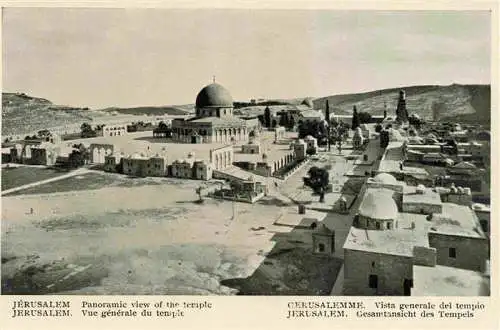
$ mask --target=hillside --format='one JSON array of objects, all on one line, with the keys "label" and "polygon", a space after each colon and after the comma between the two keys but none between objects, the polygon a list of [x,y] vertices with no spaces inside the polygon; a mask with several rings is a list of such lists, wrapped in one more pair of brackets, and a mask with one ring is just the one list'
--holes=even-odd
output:
[{"label": "hillside", "polygon": [[115,107],[103,109],[101,111],[123,115],[146,115],[151,116],[174,115],[184,115],[194,113],[194,105],[181,105],[179,106],[144,106],[140,107],[120,108],[115,108]]},{"label": "hillside", "polygon": [[80,108],[53,104],[51,101],[42,98],[30,96],[23,93],[2,93],[2,136],[32,134],[40,130],[55,127],[79,125],[84,122],[100,121],[118,115],[145,115],[158,116],[166,114],[175,115],[183,115],[194,111],[194,105],[174,106],[144,107],[122,108],[109,108],[101,110],[90,110],[87,108]]},{"label": "hillside", "polygon": [[373,91],[364,93],[337,95],[314,99],[314,106],[318,109],[324,109],[327,98],[332,112],[339,114],[352,114],[352,109],[355,104],[359,111],[367,112],[373,115],[383,115],[384,107],[384,101],[387,105],[388,114],[394,114],[396,108],[399,90],[404,89],[406,93],[408,113],[417,113],[420,117],[430,120],[434,118],[440,120],[451,119],[466,122],[479,122],[485,124],[490,123],[490,85],[462,85],[455,84],[447,86],[439,86],[433,85],[404,87]]},{"label": "hillside", "polygon": [[54,105],[48,100],[40,98],[29,96],[23,93],[2,93],[2,135],[26,134],[47,128],[68,125],[92,120],[92,116],[90,115],[90,111],[80,108]]}]

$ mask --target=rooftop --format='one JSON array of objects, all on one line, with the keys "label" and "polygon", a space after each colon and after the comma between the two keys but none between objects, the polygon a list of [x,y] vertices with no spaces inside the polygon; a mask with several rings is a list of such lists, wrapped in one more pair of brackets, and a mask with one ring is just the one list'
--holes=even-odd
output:
[{"label": "rooftop", "polygon": [[403,195],[403,203],[419,203],[435,205],[442,205],[441,199],[439,193],[434,191],[430,188],[425,188],[422,193],[417,192],[417,187],[413,186],[404,186]]},{"label": "rooftop", "polygon": [[478,238],[487,238],[482,230],[477,217],[472,209],[466,206],[450,203],[443,203],[443,209],[441,214],[434,214],[431,223],[430,232],[439,234]]},{"label": "rooftop", "polygon": [[204,87],[198,94],[196,98],[196,108],[217,107],[232,107],[234,102],[230,93],[226,88],[221,85],[216,83],[212,83]]},{"label": "rooftop", "polygon": [[[430,225],[426,219],[425,215],[405,213],[399,213],[397,217],[397,228],[390,230],[368,230],[352,227],[351,228],[344,244],[343,248],[346,249],[394,255],[406,256],[411,257],[413,254],[413,246],[419,246],[428,247],[429,245],[427,232]],[[412,230],[412,223],[416,224]]]},{"label": "rooftop", "polygon": [[306,110],[301,112],[301,116],[305,118],[316,118],[323,117],[323,113],[317,110]]},{"label": "rooftop", "polygon": [[437,265],[434,267],[419,266],[413,265],[413,272],[414,286],[412,290],[412,296],[486,296],[490,294],[490,285],[488,279],[481,273],[475,271]]}]

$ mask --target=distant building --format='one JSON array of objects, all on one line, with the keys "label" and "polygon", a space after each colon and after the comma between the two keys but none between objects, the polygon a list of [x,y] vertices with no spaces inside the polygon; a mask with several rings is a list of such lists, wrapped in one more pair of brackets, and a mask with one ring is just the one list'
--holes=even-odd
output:
[{"label": "distant building", "polygon": [[285,127],[279,126],[274,129],[275,137],[274,141],[277,142],[281,141],[281,140],[285,139],[286,130]]},{"label": "distant building", "polygon": [[167,161],[166,156],[157,154],[153,156],[147,156],[143,154],[136,154],[126,157],[124,157],[121,159],[123,167],[123,173],[128,175],[141,177],[152,176],[157,176],[159,177],[166,176],[167,172]]},{"label": "distant building", "polygon": [[307,154],[306,153],[308,144],[303,140],[302,139],[298,139],[294,141],[291,146],[293,150],[297,161],[301,161],[305,159],[307,156]]},{"label": "distant building", "polygon": [[312,149],[317,150],[318,146],[317,139],[310,135],[309,135],[304,138],[304,142],[307,144],[307,149]]},{"label": "distant building", "polygon": [[303,121],[305,123],[320,122],[325,119],[323,114],[322,111],[316,110],[304,110],[306,111],[301,111],[299,119],[299,121]]},{"label": "distant building", "polygon": [[242,153],[247,154],[260,154],[261,150],[261,146],[259,142],[256,142],[252,141],[247,144],[242,145]]},{"label": "distant building", "polygon": [[111,137],[122,136],[127,134],[127,130],[126,125],[122,124],[105,124],[99,132],[101,136],[107,137]]},{"label": "distant building", "polygon": [[[121,163],[123,167],[122,159],[124,158],[124,155],[120,153],[114,153],[105,156],[104,167],[103,166],[104,171],[109,172],[118,172],[118,167]],[[123,170],[124,169],[120,170],[123,171]]]},{"label": "distant building", "polygon": [[110,144],[100,144],[92,143],[94,144],[90,144],[89,150],[90,154],[90,163],[97,164],[104,164],[106,156],[113,154],[114,150],[114,145]]}]

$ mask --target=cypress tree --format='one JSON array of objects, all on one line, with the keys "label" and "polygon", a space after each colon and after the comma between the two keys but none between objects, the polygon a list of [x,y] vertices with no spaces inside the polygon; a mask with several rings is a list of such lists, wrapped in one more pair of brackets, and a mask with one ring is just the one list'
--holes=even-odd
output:
[{"label": "cypress tree", "polygon": [[358,115],[357,108],[354,104],[353,109],[353,113],[351,129],[354,130],[358,127],[360,126],[359,116]]},{"label": "cypress tree", "polygon": [[326,103],[325,118],[328,125],[327,128],[327,137],[328,151],[332,150],[331,149],[330,142],[330,115],[329,102],[327,98]]}]

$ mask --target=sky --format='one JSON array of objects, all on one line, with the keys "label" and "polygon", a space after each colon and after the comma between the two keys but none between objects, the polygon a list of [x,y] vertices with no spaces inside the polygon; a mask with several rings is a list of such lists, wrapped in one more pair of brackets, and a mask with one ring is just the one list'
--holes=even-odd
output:
[{"label": "sky", "polygon": [[491,20],[489,11],[392,11],[280,10],[169,9],[5,8],[2,16],[3,52],[3,92],[21,92],[48,99],[57,104],[101,108],[113,106],[170,105],[193,103],[199,90],[214,79],[230,91],[235,100],[245,101],[255,98],[279,98],[314,97],[406,86],[431,84],[446,85],[454,83],[490,84]]}]

